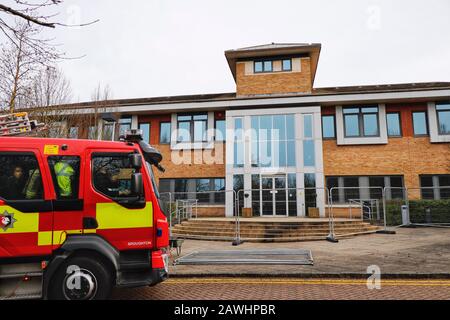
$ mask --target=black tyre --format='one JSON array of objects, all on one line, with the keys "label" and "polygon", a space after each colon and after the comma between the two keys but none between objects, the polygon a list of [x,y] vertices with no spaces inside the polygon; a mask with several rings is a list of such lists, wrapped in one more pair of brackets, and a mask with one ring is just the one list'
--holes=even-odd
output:
[{"label": "black tyre", "polygon": [[99,257],[89,256],[74,256],[76,257],[70,258],[61,265],[50,281],[49,286],[49,299],[64,300],[101,300],[109,298],[113,284],[113,278],[110,270],[106,264]]}]

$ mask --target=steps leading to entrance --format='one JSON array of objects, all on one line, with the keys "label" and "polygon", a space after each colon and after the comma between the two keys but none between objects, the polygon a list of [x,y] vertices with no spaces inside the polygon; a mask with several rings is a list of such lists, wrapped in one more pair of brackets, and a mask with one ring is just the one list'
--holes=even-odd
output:
[{"label": "steps leading to entrance", "polygon": [[[330,230],[328,221],[324,219],[319,220],[285,221],[260,221],[256,220],[240,221],[240,238],[246,241],[256,241],[260,242],[269,241],[300,241],[325,239],[329,234]],[[234,239],[236,232],[235,220],[220,220],[192,219],[181,223],[172,227],[172,235],[180,238],[193,239],[216,240],[227,240]],[[350,236],[376,232],[380,228],[359,220],[341,220],[334,222],[334,229],[337,237]]]}]

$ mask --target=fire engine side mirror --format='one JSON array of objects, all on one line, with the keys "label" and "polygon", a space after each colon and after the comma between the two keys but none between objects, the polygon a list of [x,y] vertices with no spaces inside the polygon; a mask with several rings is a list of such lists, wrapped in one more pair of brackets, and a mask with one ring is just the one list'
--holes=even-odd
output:
[{"label": "fire engine side mirror", "polygon": [[140,169],[142,166],[142,158],[140,154],[136,153],[133,153],[129,155],[130,161],[131,166],[135,169]]},{"label": "fire engine side mirror", "polygon": [[142,174],[140,173],[133,173],[131,177],[131,192],[133,196],[142,196],[143,194],[143,181]]}]

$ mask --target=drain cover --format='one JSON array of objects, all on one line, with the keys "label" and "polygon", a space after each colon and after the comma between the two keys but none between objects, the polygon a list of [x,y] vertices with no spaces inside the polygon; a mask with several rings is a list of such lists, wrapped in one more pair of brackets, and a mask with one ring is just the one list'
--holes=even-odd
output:
[{"label": "drain cover", "polygon": [[228,250],[206,251],[196,251],[179,258],[174,261],[174,265],[180,264],[189,265],[228,264],[255,264],[298,265],[313,265],[313,260],[311,250],[293,249],[274,249],[266,250]]}]

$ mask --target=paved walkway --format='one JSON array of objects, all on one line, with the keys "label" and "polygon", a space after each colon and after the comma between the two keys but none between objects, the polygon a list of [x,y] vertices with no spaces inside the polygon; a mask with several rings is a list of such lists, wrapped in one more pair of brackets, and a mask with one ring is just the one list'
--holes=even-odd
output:
[{"label": "paved walkway", "polygon": [[450,300],[450,280],[381,280],[381,285],[379,289],[368,289],[366,280],[334,279],[289,279],[272,278],[268,279],[254,278],[227,279],[221,278],[182,278],[180,279],[170,279],[153,287],[146,287],[134,289],[116,289],[113,294],[113,299],[183,300],[314,300],[318,299],[323,300],[337,299],[342,300],[371,300],[384,299],[407,300],[413,299],[418,300]]},{"label": "paved walkway", "polygon": [[341,240],[337,243],[332,243],[325,241],[316,241],[285,243],[247,243],[237,246],[233,246],[228,242],[185,240],[182,249],[182,255],[199,250],[233,250],[279,248],[311,249],[314,260],[314,266],[272,265],[181,265],[171,266],[169,271],[171,276],[264,276],[269,277],[274,275],[283,276],[308,277],[331,277],[354,276],[367,277],[367,266],[376,265],[380,268],[383,277],[392,277],[396,276],[405,277],[428,277],[445,278],[450,277],[450,228],[399,228],[396,235],[382,234],[363,235]]}]

